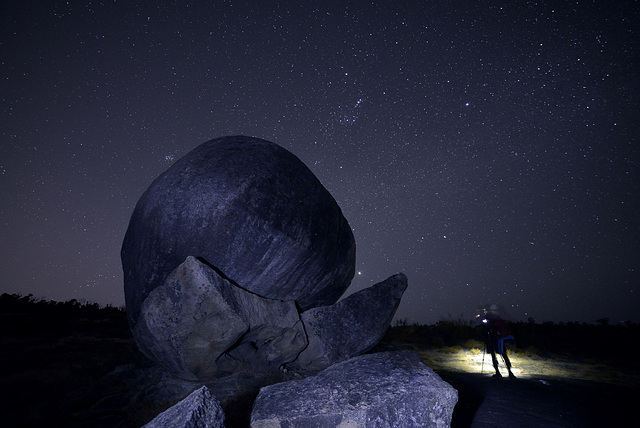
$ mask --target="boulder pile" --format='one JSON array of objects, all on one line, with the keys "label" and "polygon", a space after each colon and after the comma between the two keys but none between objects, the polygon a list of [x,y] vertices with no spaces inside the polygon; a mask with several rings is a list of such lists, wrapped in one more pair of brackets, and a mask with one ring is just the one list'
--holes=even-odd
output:
[{"label": "boulder pile", "polygon": [[144,193],[134,209],[121,249],[128,321],[140,350],[175,376],[188,381],[208,381],[242,373],[243,383],[251,386],[276,379],[286,370],[312,373],[368,350],[380,340],[393,316],[407,285],[406,277],[401,274],[336,304],[350,283],[355,270],[355,241],[350,227],[334,199],[302,161],[278,145],[261,139],[238,136],[215,139],[196,147],[157,178]]},{"label": "boulder pile", "polygon": [[[401,273],[340,300],[352,280],[355,269],[355,241],[350,227],[334,199],[302,161],[276,144],[256,138],[237,136],[215,139],[196,147],[157,178],[144,193],[134,209],[121,250],[128,321],[139,349],[173,376],[185,382],[209,386],[184,404],[190,408],[212,395],[223,404],[258,391],[262,386],[309,376],[363,354],[375,346],[386,332],[407,286],[407,277]],[[373,359],[374,371],[389,366],[394,373],[405,373],[410,357],[401,357],[395,366]],[[371,418],[374,413],[388,411],[377,408],[348,418]],[[375,393],[358,405],[372,409]],[[371,368],[353,366],[365,379]],[[260,416],[255,426],[264,426],[265,417]],[[296,424],[294,416],[286,416],[287,423]],[[345,410],[336,408],[330,412],[337,414]]]},{"label": "boulder pile", "polygon": [[[303,379],[283,382],[261,388],[253,406],[248,424],[253,428],[340,427],[362,428],[371,427],[442,428],[451,426],[453,411],[458,399],[458,392],[422,363],[418,355],[408,351],[395,351],[362,355],[334,365],[315,375]],[[144,427],[178,426],[187,428],[200,426],[224,427],[225,416],[217,399],[204,386],[159,415]]]}]

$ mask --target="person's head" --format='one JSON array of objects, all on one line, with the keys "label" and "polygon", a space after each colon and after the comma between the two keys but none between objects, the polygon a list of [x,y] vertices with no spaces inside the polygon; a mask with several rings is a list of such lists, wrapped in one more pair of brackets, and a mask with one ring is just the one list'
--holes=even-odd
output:
[{"label": "person's head", "polygon": [[489,314],[498,314],[499,310],[497,304],[492,304],[488,305],[484,305],[480,306],[477,310],[476,318],[482,318]]}]

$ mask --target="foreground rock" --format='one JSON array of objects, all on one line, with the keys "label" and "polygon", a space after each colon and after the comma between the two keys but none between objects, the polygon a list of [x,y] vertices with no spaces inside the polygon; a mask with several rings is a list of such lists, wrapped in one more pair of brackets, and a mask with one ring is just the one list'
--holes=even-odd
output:
[{"label": "foreground rock", "polygon": [[297,381],[286,382],[262,388],[254,404],[251,420],[251,428],[310,427],[446,427],[450,426],[454,407],[458,398],[457,391],[421,362],[417,354],[407,351],[378,353],[360,356],[333,366],[312,377]]},{"label": "foreground rock", "polygon": [[121,253],[124,275],[125,298],[129,323],[135,329],[143,303],[151,292],[162,285],[169,274],[190,255],[206,262],[224,276],[248,291],[270,299],[297,302],[302,310],[335,303],[348,287],[355,271],[355,243],[351,229],[334,199],[309,169],[294,155],[276,144],[255,138],[236,136],[219,138],[200,145],[179,160],[152,183],[139,200],[132,215],[123,243]]},{"label": "foreground rock", "polygon": [[164,428],[168,427],[177,428],[224,428],[224,413],[220,404],[216,399],[209,391],[205,385],[199,389],[193,392],[184,399],[160,414],[143,427],[146,428]]},{"label": "foreground rock", "polygon": [[234,285],[211,268],[192,257],[188,258],[172,272],[162,286],[156,288],[150,293],[142,306],[140,318],[133,331],[142,352],[179,378],[187,380],[207,380],[237,372],[277,372],[281,365],[293,361],[307,345],[307,338],[295,303],[263,298]]},{"label": "foreground rock", "polygon": [[364,353],[374,347],[384,336],[400,302],[402,296],[408,285],[407,278],[404,274],[400,273],[368,288],[353,294],[333,305],[311,309],[301,314],[309,344],[290,367],[303,372],[314,372],[322,370],[334,364]]}]

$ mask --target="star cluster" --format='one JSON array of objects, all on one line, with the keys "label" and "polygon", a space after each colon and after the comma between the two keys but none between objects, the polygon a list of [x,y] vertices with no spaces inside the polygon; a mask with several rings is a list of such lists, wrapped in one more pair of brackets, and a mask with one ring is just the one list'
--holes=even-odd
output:
[{"label": "star cluster", "polygon": [[119,249],[134,205],[151,181],[193,147],[218,136],[244,134],[276,142],[303,159],[337,200],[354,231],[357,244],[357,272],[349,292],[359,290],[402,270],[410,279],[397,317],[428,324],[446,317],[470,319],[479,305],[499,301],[515,319],[592,322],[602,317],[639,321],[640,226],[636,218],[639,211],[639,50],[640,6],[637,1],[339,2],[180,2],[52,1],[40,6],[32,2],[4,2],[0,10],[0,91],[3,109],[0,118],[0,243],[2,290],[61,300],[76,298],[121,305],[123,296]]}]

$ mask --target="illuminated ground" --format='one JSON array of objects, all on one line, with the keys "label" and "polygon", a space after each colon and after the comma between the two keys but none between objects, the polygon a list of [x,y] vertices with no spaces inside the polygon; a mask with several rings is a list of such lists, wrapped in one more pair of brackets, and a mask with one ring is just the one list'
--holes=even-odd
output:
[{"label": "illuminated ground", "polygon": [[512,370],[517,378],[514,382],[508,379],[506,369],[500,359],[500,366],[504,379],[495,379],[490,354],[483,354],[483,349],[466,349],[459,347],[430,348],[408,343],[392,343],[398,348],[411,350],[419,354],[426,365],[430,367],[459,392],[459,399],[454,412],[453,427],[481,428],[498,426],[529,427],[636,426],[628,423],[635,413],[635,401],[640,383],[639,364],[631,358],[626,359],[624,364],[550,355],[527,355],[522,352],[511,353]]},{"label": "illuminated ground", "polygon": [[[512,353],[510,357],[512,365],[512,370],[516,377],[524,379],[551,377],[594,381],[632,386],[640,384],[638,370],[630,371],[607,364],[594,361],[573,359],[559,356],[545,357],[520,355]],[[453,352],[447,348],[441,349],[414,349],[421,357],[424,363],[435,370],[444,370],[471,373],[483,373],[490,377],[494,373],[490,354],[485,354],[480,350],[469,350],[461,349]],[[499,356],[500,369],[503,376],[507,376],[507,370]]]}]

